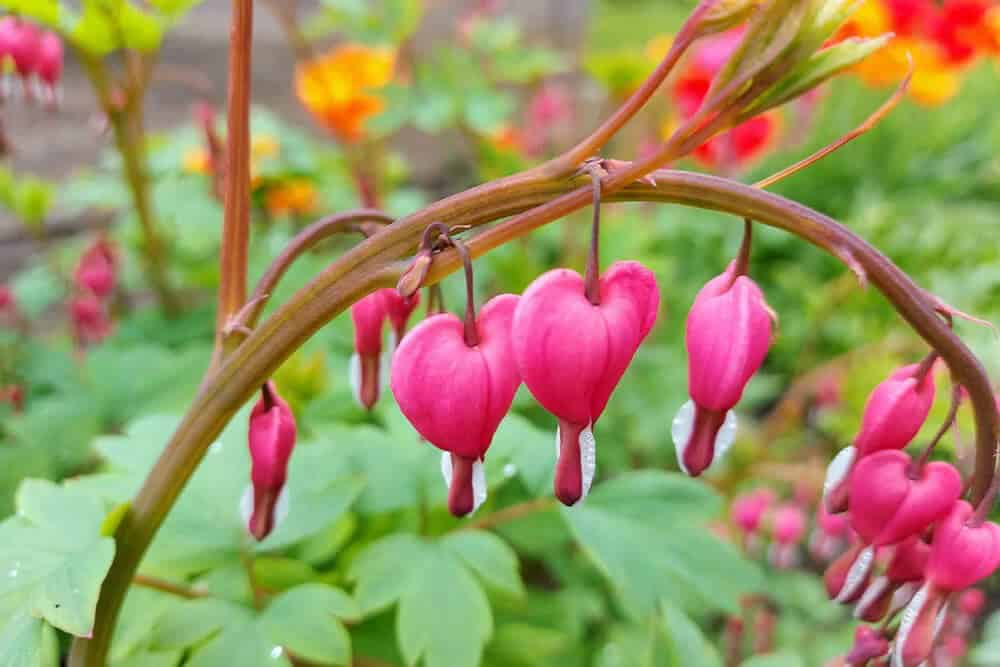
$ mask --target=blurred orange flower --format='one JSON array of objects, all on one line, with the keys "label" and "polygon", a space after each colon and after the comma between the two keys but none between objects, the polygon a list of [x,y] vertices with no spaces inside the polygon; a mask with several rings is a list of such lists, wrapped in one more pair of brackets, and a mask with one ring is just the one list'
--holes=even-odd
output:
[{"label": "blurred orange flower", "polygon": [[344,141],[356,141],[364,137],[364,122],[384,108],[384,99],[373,92],[389,83],[395,66],[395,55],[390,49],[373,47],[357,44],[346,44],[335,47],[322,56],[299,65],[296,74],[296,93],[300,101],[319,123]]},{"label": "blurred orange flower", "polygon": [[192,147],[185,152],[182,161],[182,171],[194,174],[207,175],[210,170],[210,162],[208,153],[204,148],[198,147]]},{"label": "blurred orange flower", "polygon": [[314,212],[317,207],[317,191],[312,182],[306,179],[294,178],[279,183],[269,188],[265,195],[265,208],[272,217],[284,215],[307,214]]}]

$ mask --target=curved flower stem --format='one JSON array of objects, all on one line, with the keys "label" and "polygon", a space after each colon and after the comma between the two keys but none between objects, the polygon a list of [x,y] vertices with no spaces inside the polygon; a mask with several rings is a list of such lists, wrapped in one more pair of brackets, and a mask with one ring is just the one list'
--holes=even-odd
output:
[{"label": "curved flower stem", "polygon": [[274,260],[259,280],[247,303],[252,304],[252,309],[247,313],[244,325],[251,328],[255,325],[269,298],[276,286],[297,258],[321,241],[337,234],[349,231],[359,231],[367,235],[357,224],[368,221],[389,224],[393,221],[392,217],[376,209],[358,209],[328,216],[317,221],[300,231]]},{"label": "curved flower stem", "polygon": [[[150,473],[117,531],[115,560],[101,592],[93,638],[74,640],[70,667],[96,667],[103,665],[117,613],[145,550],[204,453],[236,411],[297,347],[343,310],[378,287],[391,287],[408,264],[401,260],[410,254],[427,226],[438,219],[448,224],[476,226],[525,211],[467,241],[473,258],[591,202],[591,188],[580,181],[556,180],[523,174],[484,185],[446,199],[397,222],[343,255],[256,328],[205,380],[189,410]],[[608,183],[615,175],[605,177],[605,200],[670,202],[724,212],[789,231],[843,260],[847,256],[860,265],[897,311],[946,361],[956,379],[968,389],[976,420],[977,457],[971,499],[977,503],[989,488],[995,465],[995,445],[1000,426],[988,378],[978,360],[935,312],[933,305],[920,288],[880,252],[849,230],[826,216],[774,194],[747,185],[707,175],[665,170],[654,173],[655,185],[634,183],[616,193],[608,193]],[[462,266],[454,249],[437,253],[426,278],[430,285]]]},{"label": "curved flower stem", "polygon": [[960,406],[962,397],[962,389],[961,385],[957,383],[952,383],[952,389],[951,400],[948,413],[945,419],[920,456],[914,463],[913,468],[914,473],[918,476],[929,459],[939,441],[955,422],[958,410]]},{"label": "curved flower stem", "polygon": [[593,195],[591,233],[591,241],[584,282],[586,296],[589,302],[595,306],[600,305],[600,261],[599,257],[600,239],[600,226],[602,177],[595,164],[589,170],[592,181]]}]

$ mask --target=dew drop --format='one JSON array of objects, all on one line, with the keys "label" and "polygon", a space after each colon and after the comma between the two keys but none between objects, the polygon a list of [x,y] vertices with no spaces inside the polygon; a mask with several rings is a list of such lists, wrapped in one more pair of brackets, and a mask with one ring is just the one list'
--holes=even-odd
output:
[{"label": "dew drop", "polygon": [[274,646],[270,652],[270,658],[273,660],[279,660],[283,656],[284,652],[283,648],[280,646]]},{"label": "dew drop", "polygon": [[217,454],[222,452],[223,446],[221,441],[216,441],[210,446],[208,450],[210,454]]},{"label": "dew drop", "polygon": [[502,473],[505,478],[510,478],[515,476],[518,472],[517,466],[512,463],[506,463],[502,469]]}]

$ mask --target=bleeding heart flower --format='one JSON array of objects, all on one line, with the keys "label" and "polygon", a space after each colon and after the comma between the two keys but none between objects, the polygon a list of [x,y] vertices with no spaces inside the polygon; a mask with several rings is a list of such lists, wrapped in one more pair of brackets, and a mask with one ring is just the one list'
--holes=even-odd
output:
[{"label": "bleeding heart flower", "polygon": [[58,102],[59,94],[59,83],[62,77],[64,55],[61,39],[55,34],[51,32],[44,32],[39,40],[36,67],[36,74],[45,87],[47,97],[50,104],[54,105]]},{"label": "bleeding heart flower", "polygon": [[402,297],[396,289],[388,288],[379,290],[383,296],[385,310],[392,328],[393,336],[393,348],[397,347],[406,332],[407,324],[409,318],[420,302],[420,295],[419,291],[408,297]]},{"label": "bleeding heart flower", "polygon": [[293,413],[286,402],[279,396],[273,383],[269,381],[261,390],[261,396],[251,412],[249,420],[248,439],[251,461],[251,476],[252,490],[248,490],[243,504],[251,507],[245,518],[248,532],[257,540],[262,540],[272,531],[276,524],[287,511],[287,495],[284,488],[287,474],[287,466],[296,441],[296,425]]},{"label": "bleeding heart flower", "polygon": [[3,29],[8,32],[8,43],[9,53],[17,72],[22,78],[26,78],[33,74],[37,63],[41,34],[35,26],[27,22],[13,19],[13,24],[4,24]]},{"label": "bleeding heart flower", "polygon": [[974,510],[966,501],[958,501],[952,506],[948,515],[935,529],[926,575],[929,582],[939,589],[950,592],[957,592],[974,585],[994,572],[1000,565],[1000,526],[992,522],[975,523],[970,520]]},{"label": "bleeding heart flower", "polygon": [[828,508],[834,513],[844,511],[848,505],[849,481],[851,471],[858,460],[876,451],[904,449],[917,434],[927,418],[935,397],[935,386],[932,368],[925,364],[914,364],[897,369],[871,392],[864,409],[861,428],[852,445],[841,451],[830,465],[824,487],[824,495]]},{"label": "bleeding heart flower", "polygon": [[784,504],[775,510],[772,520],[772,530],[773,542],[769,557],[771,563],[774,567],[785,569],[792,567],[798,562],[798,554],[797,545],[804,535],[806,526],[806,520],[804,512],[797,504]]},{"label": "bleeding heart flower", "polygon": [[918,537],[913,537],[892,548],[891,556],[883,575],[877,577],[867,586],[854,611],[855,617],[868,622],[877,622],[892,610],[893,600],[904,585],[917,584],[911,588],[915,592],[923,578],[930,551],[930,546]]},{"label": "bleeding heart flower", "polygon": [[809,548],[812,555],[818,560],[829,561],[843,548],[851,530],[848,517],[844,515],[834,515],[827,512],[824,504],[820,502],[816,516],[816,525],[811,535]]},{"label": "bleeding heart flower", "polygon": [[828,595],[830,599],[843,604],[854,603],[861,597],[867,587],[875,561],[875,551],[873,547],[859,543],[850,548],[830,565],[824,573],[824,581]]},{"label": "bleeding heart flower", "polygon": [[558,419],[558,458],[555,477],[555,494],[565,505],[573,505],[589,492],[596,465],[595,444],[592,429],[639,346],[655,323],[659,305],[659,293],[654,274],[638,262],[615,262],[600,278],[599,304],[591,303],[585,294],[583,277],[568,269],[552,270],[539,277],[525,291],[515,314],[513,326],[514,351],[523,381],[537,401]]},{"label": "bleeding heart flower", "polygon": [[950,464],[938,461],[927,463],[917,471],[906,453],[890,449],[867,456],[858,463],[851,477],[851,525],[866,543],[876,546],[895,544],[922,532],[933,523],[945,517],[962,492],[961,474]]},{"label": "bleeding heart flower", "polygon": [[79,288],[101,298],[108,296],[114,289],[116,282],[117,254],[111,244],[107,240],[101,239],[94,242],[82,255],[74,273],[74,280]]},{"label": "bleeding heart flower", "polygon": [[383,325],[386,318],[386,303],[383,291],[378,290],[356,302],[351,308],[351,315],[355,331],[355,351],[350,360],[349,376],[352,389],[356,400],[367,409],[372,409],[381,392],[380,361],[382,350],[382,337]]},{"label": "bleeding heart flower", "polygon": [[68,305],[74,337],[80,345],[89,345],[99,343],[110,335],[113,329],[112,323],[103,305],[95,296],[88,294],[82,294],[72,298]]},{"label": "bleeding heart flower", "polygon": [[928,582],[915,594],[903,612],[893,645],[891,663],[892,667],[921,667],[930,656],[936,639],[944,620],[948,605],[948,597]]},{"label": "bleeding heart flower", "polygon": [[755,532],[759,526],[766,512],[776,498],[774,492],[767,488],[761,488],[750,492],[736,498],[733,502],[730,512],[732,520],[744,534],[750,534]]},{"label": "bleeding heart flower", "polygon": [[868,665],[870,661],[888,654],[889,650],[889,642],[880,631],[867,626],[862,625],[857,627],[853,645],[846,657],[846,665]]},{"label": "bleeding heart flower", "polygon": [[730,411],[740,400],[746,385],[762,363],[767,353],[771,337],[771,315],[761,291],[754,281],[744,275],[736,275],[737,265],[733,261],[724,273],[708,282],[697,295],[687,319],[686,333],[690,401],[683,406],[675,418],[672,430],[680,467],[691,476],[699,476],[730,447],[735,436],[736,419]]},{"label": "bleeding heart flower", "polygon": [[451,314],[435,315],[418,324],[403,340],[394,355],[391,373],[391,389],[402,412],[420,434],[429,442],[446,453],[443,470],[450,474],[448,506],[453,515],[463,516],[475,510],[485,499],[486,491],[481,462],[500,423],[509,410],[521,380],[517,370],[511,343],[512,320],[519,300],[516,295],[505,294],[495,297],[484,306],[476,320],[479,342],[472,347],[465,341],[462,320]]}]

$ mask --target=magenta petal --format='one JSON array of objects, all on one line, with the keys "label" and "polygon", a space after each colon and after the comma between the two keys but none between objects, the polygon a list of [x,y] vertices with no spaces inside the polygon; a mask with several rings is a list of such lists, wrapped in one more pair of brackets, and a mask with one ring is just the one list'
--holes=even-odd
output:
[{"label": "magenta petal", "polygon": [[351,306],[351,315],[355,331],[355,350],[361,356],[377,356],[381,353],[383,324],[386,318],[386,310],[384,296],[380,290],[366,296]]},{"label": "magenta petal", "polygon": [[471,460],[482,458],[488,448],[496,430],[509,409],[520,382],[510,344],[511,323],[518,298],[514,295],[501,295],[488,302],[480,312],[477,321],[480,343],[472,348],[465,343],[462,322],[452,314],[442,314],[424,320],[405,337],[394,355],[391,373],[391,388],[402,412],[424,438],[440,449]]},{"label": "magenta petal", "polygon": [[935,397],[935,386],[932,372],[928,372],[921,383],[913,376],[919,365],[910,365],[896,370],[873,390],[866,403],[863,414],[861,430],[853,442],[860,456],[886,449],[902,449],[915,437],[926,420]]},{"label": "magenta petal", "polygon": [[286,481],[287,467],[296,441],[296,426],[294,417],[288,405],[277,393],[272,382],[268,382],[262,389],[262,395],[252,410],[249,421],[248,442],[251,460],[251,479],[253,490],[253,508],[247,529],[258,541],[267,536],[273,528],[275,506]]},{"label": "magenta petal", "polygon": [[763,362],[769,348],[771,336],[771,318],[760,289],[750,278],[743,276],[732,279],[733,265],[727,271],[707,283],[698,294],[688,316],[686,327],[686,342],[689,359],[689,392],[693,402],[706,409],[723,413],[738,404],[747,383]]},{"label": "magenta petal", "polygon": [[943,590],[958,592],[993,574],[1000,565],[1000,526],[992,522],[984,522],[976,527],[967,524],[974,511],[966,501],[958,501],[953,505],[949,515],[936,527],[926,571],[927,579]]}]

